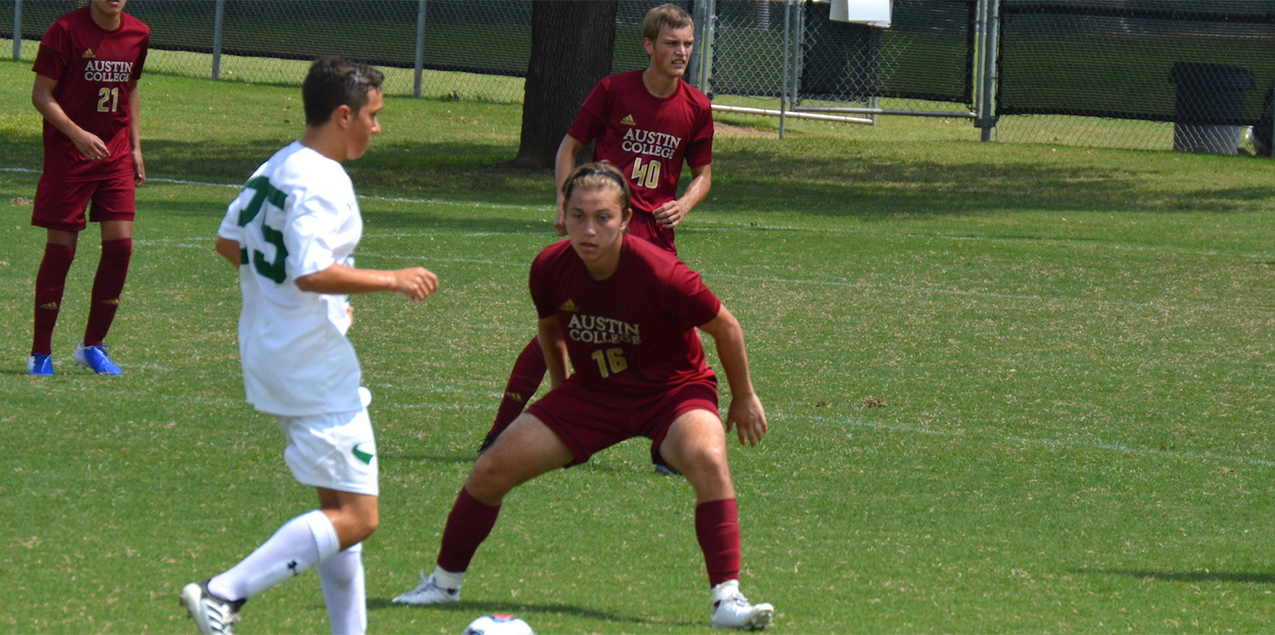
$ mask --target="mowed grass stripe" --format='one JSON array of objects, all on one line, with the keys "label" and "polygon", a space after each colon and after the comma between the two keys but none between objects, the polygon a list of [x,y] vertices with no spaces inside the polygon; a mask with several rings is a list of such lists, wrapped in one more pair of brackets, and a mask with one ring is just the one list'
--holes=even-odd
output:
[{"label": "mowed grass stripe", "polygon": [[[786,141],[773,139],[774,121],[735,118],[762,135],[715,139],[713,192],[682,230],[678,248],[744,323],[756,385],[771,416],[772,434],[760,447],[730,449],[743,522],[745,590],[780,609],[774,633],[1266,632],[1274,628],[1269,454],[1274,277],[1264,256],[1275,235],[1268,160],[977,144],[967,124],[884,118],[876,128],[851,128],[790,122]],[[243,403],[235,331],[239,300],[234,270],[211,251],[214,231],[239,182],[298,132],[296,88],[223,84],[154,75],[143,79],[148,170],[158,179],[139,191],[138,251],[111,345],[126,374],[112,383],[70,367],[66,356],[78,337],[97,247],[93,230],[83,237],[55,342],[59,376],[46,383],[21,377],[40,232],[27,226],[35,172],[1,172],[0,309],[11,316],[0,373],[0,449],[8,458],[0,489],[0,578],[13,610],[0,612],[0,633],[194,632],[173,599],[181,585],[230,566],[290,517],[313,506],[313,495],[287,474],[275,423]],[[655,479],[642,441],[623,443],[582,467],[550,473],[511,496],[455,607],[418,610],[388,604],[432,565],[442,524],[485,433],[514,356],[535,334],[524,269],[550,240],[551,174],[509,168],[519,129],[517,106],[391,98],[382,118],[385,131],[350,169],[363,200],[367,231],[358,262],[384,268],[423,264],[439,272],[444,287],[426,303],[360,296],[351,337],[362,359],[383,465],[382,525],[365,550],[372,630],[385,633],[458,632],[478,614],[519,613],[541,633],[701,633],[708,619],[702,566],[693,531],[694,500],[683,479]],[[318,584],[309,574],[251,601],[240,632],[311,633],[328,628]],[[10,166],[39,166],[39,125],[29,105],[30,65],[0,64],[0,142]]]}]

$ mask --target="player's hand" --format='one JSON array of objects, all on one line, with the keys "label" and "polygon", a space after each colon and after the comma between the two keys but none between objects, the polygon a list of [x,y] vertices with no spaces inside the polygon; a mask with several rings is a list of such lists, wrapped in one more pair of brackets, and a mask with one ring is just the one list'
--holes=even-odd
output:
[{"label": "player's hand", "polygon": [[747,397],[732,397],[725,425],[728,433],[734,426],[741,444],[755,445],[761,441],[768,432],[768,425],[762,405],[758,397],[754,394]]},{"label": "player's hand", "polygon": [[391,272],[394,281],[393,292],[414,301],[421,301],[436,291],[438,287],[438,280],[436,275],[420,266]]},{"label": "player's hand", "polygon": [[144,163],[141,150],[140,148],[132,150],[132,155],[134,167],[134,174],[135,186],[140,186],[145,182],[146,178]]},{"label": "player's hand", "polygon": [[104,159],[109,157],[110,153],[105,143],[97,136],[86,131],[80,130],[80,134],[73,135],[71,138],[77,149],[81,154],[90,160],[94,161]]},{"label": "player's hand", "polygon": [[653,214],[658,224],[668,229],[674,228],[681,223],[689,211],[679,200],[674,200],[665,203],[655,210]]},{"label": "player's hand", "polygon": [[347,305],[347,315],[350,322],[351,326],[353,325],[355,311],[353,305]]},{"label": "player's hand", "polygon": [[566,223],[565,218],[565,214],[561,203],[559,203],[556,210],[553,223],[555,234],[559,236],[563,236],[567,235]]}]

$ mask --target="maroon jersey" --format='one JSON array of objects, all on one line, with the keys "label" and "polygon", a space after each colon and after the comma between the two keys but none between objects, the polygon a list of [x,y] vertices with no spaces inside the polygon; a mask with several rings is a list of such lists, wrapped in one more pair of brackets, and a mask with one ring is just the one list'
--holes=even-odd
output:
[{"label": "maroon jersey", "polygon": [[711,164],[713,125],[710,100],[702,93],[680,79],[673,94],[664,99],[650,95],[642,79],[642,70],[609,75],[598,83],[583,104],[568,134],[585,145],[597,138],[594,160],[611,162],[629,178],[633,193],[633,209],[644,214],[650,214],[661,205],[676,198],[678,182],[685,162],[693,167]]},{"label": "maroon jersey", "polygon": [[105,31],[92,20],[89,6],[62,16],[52,23],[42,39],[33,69],[36,73],[58,81],[53,97],[72,121],[104,142],[110,153],[109,159],[91,161],[83,156],[68,137],[45,120],[43,128],[44,152],[44,172],[66,181],[100,180],[121,173],[132,173],[133,167],[129,134],[129,99],[144,66],[149,44],[149,28],[141,21],[125,13],[121,14],[121,25],[113,31]]},{"label": "maroon jersey", "polygon": [[618,269],[606,280],[594,281],[567,239],[546,247],[533,262],[530,274],[530,292],[541,319],[556,315],[565,340],[574,373],[571,378],[594,390],[634,396],[659,392],[690,380],[715,377],[705,362],[704,351],[695,328],[716,318],[721,304],[696,273],[671,254],[642,239],[625,234]]}]

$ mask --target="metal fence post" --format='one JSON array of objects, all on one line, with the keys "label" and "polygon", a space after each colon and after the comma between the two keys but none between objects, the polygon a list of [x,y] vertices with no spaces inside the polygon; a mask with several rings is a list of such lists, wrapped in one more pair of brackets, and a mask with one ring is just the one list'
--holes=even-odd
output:
[{"label": "metal fence post", "polygon": [[422,85],[424,58],[424,50],[426,19],[426,4],[427,0],[419,0],[418,6],[417,29],[415,47],[414,78],[413,96],[419,98],[422,94]]},{"label": "metal fence post", "polygon": [[990,143],[997,121],[995,109],[996,95],[996,68],[999,28],[999,0],[980,0],[981,36],[982,48],[980,52],[978,99],[976,124],[981,130],[981,141]]},{"label": "metal fence post", "polygon": [[214,30],[212,50],[212,64],[211,75],[212,79],[220,79],[221,75],[221,57],[223,26],[224,10],[225,0],[216,0],[215,7]]},{"label": "metal fence post", "polygon": [[704,22],[704,6],[707,0],[693,0],[692,7],[692,17],[695,35],[695,41],[688,64],[689,83],[702,92],[706,92],[701,84],[701,70],[703,55],[702,49],[705,45]]},{"label": "metal fence post", "polygon": [[22,39],[21,20],[23,0],[15,0],[14,12],[13,39],[13,59],[20,62],[21,56],[21,45]]},{"label": "metal fence post", "polygon": [[780,112],[779,139],[785,138],[787,111],[787,102],[789,95],[788,85],[790,74],[789,70],[791,49],[790,44],[793,0],[785,0],[784,13],[783,52],[783,60],[781,74]]},{"label": "metal fence post", "polygon": [[705,31],[707,44],[704,48],[704,61],[702,65],[702,77],[703,91],[706,95],[712,88],[712,81],[714,69],[715,48],[716,42],[717,12],[716,0],[707,0],[707,7]]}]

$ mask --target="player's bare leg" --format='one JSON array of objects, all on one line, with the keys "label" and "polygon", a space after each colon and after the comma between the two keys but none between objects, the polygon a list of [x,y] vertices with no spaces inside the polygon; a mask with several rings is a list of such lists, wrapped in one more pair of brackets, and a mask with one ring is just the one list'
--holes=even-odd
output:
[{"label": "player's bare leg", "polygon": [[478,459],[465,484],[465,489],[478,501],[491,506],[498,506],[506,494],[515,487],[547,472],[566,466],[574,459],[574,455],[558,437],[535,416],[524,412],[498,438],[494,445]]},{"label": "player's bare leg", "polygon": [[421,575],[422,581],[417,587],[394,598],[395,603],[419,605],[458,602],[464,575],[475,552],[494,527],[503,497],[515,487],[547,472],[566,466],[574,460],[574,454],[544,423],[531,414],[523,413],[497,439],[494,445],[480,456],[450,512],[444,532],[436,569],[431,576]]},{"label": "player's bare leg", "polygon": [[769,604],[752,605],[738,589],[741,552],[737,505],[727,459],[725,430],[716,413],[703,410],[693,410],[678,417],[670,427],[659,449],[664,459],[681,472],[696,491],[696,535],[704,555],[712,593],[711,626],[758,631],[773,621],[774,608]]}]

